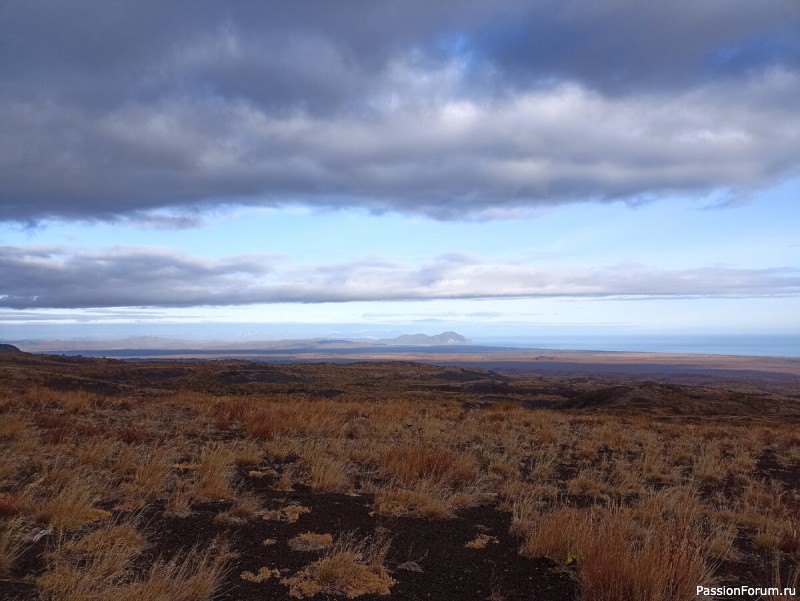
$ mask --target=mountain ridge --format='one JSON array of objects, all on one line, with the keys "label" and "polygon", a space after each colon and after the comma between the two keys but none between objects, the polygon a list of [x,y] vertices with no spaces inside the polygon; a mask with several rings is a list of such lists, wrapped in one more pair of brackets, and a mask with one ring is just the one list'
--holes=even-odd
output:
[{"label": "mountain ridge", "polygon": [[440,345],[463,344],[469,343],[470,340],[459,334],[453,331],[446,331],[440,334],[431,336],[421,333],[403,335],[389,339],[380,339],[378,342],[385,344],[420,345],[427,345],[436,346]]},{"label": "mountain ridge", "polygon": [[375,339],[371,338],[334,338],[324,337],[300,339],[268,340],[251,340],[239,342],[229,340],[203,341],[196,341],[148,336],[139,336],[116,339],[96,340],[59,340],[15,341],[27,352],[68,352],[137,349],[158,349],[163,350],[196,349],[240,350],[257,349],[289,349],[303,347],[344,348],[399,345],[418,346],[437,346],[465,344],[471,341],[454,331],[446,331],[435,335],[427,335],[422,333],[408,334],[392,338]]}]

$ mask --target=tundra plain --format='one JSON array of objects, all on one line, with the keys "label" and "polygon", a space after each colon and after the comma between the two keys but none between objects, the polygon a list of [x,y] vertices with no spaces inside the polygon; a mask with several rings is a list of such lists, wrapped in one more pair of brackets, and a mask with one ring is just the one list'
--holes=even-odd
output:
[{"label": "tundra plain", "polygon": [[697,585],[800,586],[800,393],[794,368],[738,370],[737,374],[576,370],[569,362],[557,370],[499,362],[493,368],[400,361],[271,363],[242,360],[125,361],[9,352],[0,354],[0,599],[71,601],[94,599],[150,600],[363,599],[674,601],[696,599]]}]

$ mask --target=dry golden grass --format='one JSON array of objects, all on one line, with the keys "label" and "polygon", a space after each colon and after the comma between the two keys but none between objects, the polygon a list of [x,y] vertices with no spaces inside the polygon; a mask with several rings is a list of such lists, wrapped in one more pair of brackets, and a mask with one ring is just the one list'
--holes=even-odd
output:
[{"label": "dry golden grass", "polygon": [[783,525],[780,535],[780,539],[778,547],[780,551],[786,554],[795,560],[800,562],[800,510],[797,515],[791,516]]},{"label": "dry golden grass", "polygon": [[27,532],[24,522],[17,518],[5,521],[0,528],[0,577],[9,573],[24,549],[25,545],[24,539]]},{"label": "dry golden grass", "polygon": [[367,594],[389,595],[391,587],[395,582],[389,575],[383,564],[389,548],[389,541],[380,537],[359,539],[352,533],[340,537],[321,559],[307,566],[292,577],[282,579],[281,582],[289,587],[289,595],[296,598],[310,597],[318,594],[339,595],[350,599]]},{"label": "dry golden grass", "polygon": [[275,510],[268,510],[261,513],[262,517],[266,520],[271,520],[292,523],[296,522],[304,513],[310,513],[311,509],[295,503],[291,503]]},{"label": "dry golden grass", "polygon": [[297,478],[296,470],[292,466],[288,466],[283,469],[278,478],[273,485],[273,489],[280,491],[292,491]]},{"label": "dry golden grass", "polygon": [[47,570],[37,579],[37,586],[45,599],[87,599],[96,598],[104,594],[108,587],[121,587],[129,578],[129,568],[132,561],[146,546],[144,537],[137,529],[135,523],[123,523],[103,527],[83,536],[77,536],[63,540],[52,550],[46,556],[50,563]]},{"label": "dry golden grass", "polygon": [[236,465],[243,466],[256,466],[261,465],[264,454],[264,448],[263,443],[246,440],[248,441],[236,441],[230,446],[233,453],[233,460]]},{"label": "dry golden grass", "polygon": [[90,599],[120,599],[124,601],[156,601],[178,599],[185,601],[198,601],[210,598],[218,586],[230,556],[225,548],[213,543],[203,552],[196,549],[167,561],[156,561],[141,577],[132,572],[132,561],[146,546],[145,538],[134,523],[127,522],[103,527],[83,536],[61,540],[55,548],[47,554],[50,563],[45,571],[36,581],[42,599],[54,601],[82,601]]},{"label": "dry golden grass", "polygon": [[196,493],[198,497],[215,500],[232,498],[231,483],[233,473],[234,453],[226,447],[218,444],[212,444],[202,449],[200,454],[196,488]]},{"label": "dry golden grass", "polygon": [[[575,565],[585,601],[681,601],[698,582],[711,583],[719,576],[719,561],[766,565],[775,556],[780,575],[767,578],[791,582],[800,561],[800,496],[781,474],[795,474],[800,464],[800,441],[791,422],[754,425],[738,420],[693,421],[650,415],[594,415],[546,410],[527,411],[512,403],[488,409],[463,409],[462,399],[380,390],[378,376],[335,400],[280,393],[234,396],[186,391],[171,395],[108,397],[79,392],[54,392],[34,386],[0,405],[0,570],[8,573],[32,529],[52,528],[57,536],[48,548],[48,566],[36,583],[43,599],[113,599],[201,598],[216,586],[196,573],[199,569],[222,570],[213,555],[194,553],[153,566],[153,571],[132,573],[131,562],[148,542],[135,526],[114,521],[109,515],[163,503],[171,515],[187,515],[205,501],[228,501],[232,506],[219,520],[241,522],[258,518],[295,522],[308,508],[295,504],[264,510],[259,499],[244,490],[270,483],[278,491],[304,484],[319,492],[346,492],[373,499],[376,514],[434,519],[458,516],[461,509],[483,503],[513,512],[511,530],[525,555],[546,556]],[[378,592],[388,591],[391,580],[365,545],[350,538],[350,549],[341,543],[285,582],[297,597],[312,590],[346,596],[355,590],[336,574],[358,574]],[[169,579],[183,582],[196,597],[184,596]]]},{"label": "dry golden grass", "polygon": [[609,500],[614,496],[618,489],[603,471],[592,469],[584,469],[574,478],[568,481],[567,486],[567,492],[571,494],[584,495],[592,497],[595,502],[599,500]]},{"label": "dry golden grass", "polygon": [[[313,490],[323,492],[341,492],[349,490],[352,484],[348,472],[348,462],[320,454],[314,454],[306,460],[305,464],[309,472],[307,483]],[[284,482],[281,486],[287,486]]]},{"label": "dry golden grass", "polygon": [[739,532],[738,528],[731,524],[718,526],[708,539],[705,544],[706,549],[713,563],[726,560],[736,560],[740,559],[740,555],[734,547],[734,543]]},{"label": "dry golden grass", "polygon": [[718,444],[714,442],[709,442],[701,446],[694,459],[693,472],[694,476],[700,480],[710,482],[718,482],[724,478],[726,474],[725,466],[721,458],[721,452]]},{"label": "dry golden grass", "polygon": [[135,520],[104,526],[77,538],[66,540],[50,555],[76,555],[93,556],[114,549],[114,555],[130,558],[141,552],[147,545],[145,536],[140,530]]},{"label": "dry golden grass", "polygon": [[4,415],[2,420],[0,420],[0,440],[7,441],[12,441],[21,437],[28,427],[25,421],[18,417],[11,415]]},{"label": "dry golden grass", "polygon": [[532,512],[519,510],[522,522],[516,524],[515,530],[525,534],[521,553],[530,556],[545,555],[564,562],[578,564],[583,601],[596,601],[646,599],[656,601],[686,601],[696,598],[695,588],[698,582],[713,582],[712,562],[708,553],[704,531],[698,516],[688,518],[684,515],[654,515],[650,508],[642,520],[631,509],[616,508],[597,508],[587,511],[571,508],[556,509],[548,513],[532,516]]},{"label": "dry golden grass", "polygon": [[280,570],[273,568],[263,567],[256,573],[248,571],[241,572],[240,578],[243,580],[256,583],[261,583],[273,578],[280,578]]},{"label": "dry golden grass", "polygon": [[476,538],[469,541],[465,544],[465,548],[476,549],[482,549],[486,548],[489,544],[498,542],[497,537],[492,536],[485,534],[479,534]]},{"label": "dry golden grass", "polygon": [[111,512],[95,507],[94,503],[100,498],[105,487],[104,483],[90,482],[76,479],[51,495],[43,495],[35,501],[34,519],[38,522],[48,525],[60,532],[111,517]]},{"label": "dry golden grass", "polygon": [[696,524],[687,524],[671,521],[646,533],[639,545],[632,544],[626,516],[616,516],[599,524],[593,540],[586,550],[580,572],[582,594],[584,601],[603,601],[611,599],[647,599],[657,601],[688,601],[696,599],[696,585],[700,582],[714,582],[710,564],[696,533]]},{"label": "dry golden grass", "polygon": [[310,401],[294,398],[291,403],[279,402],[254,404],[246,409],[243,416],[245,430],[248,436],[260,440],[270,441],[280,436],[301,436],[311,438],[319,436],[332,436],[341,435],[346,421],[347,407],[343,412],[341,406],[337,406],[335,411],[327,411],[335,404],[325,401]]},{"label": "dry golden grass", "polygon": [[592,534],[593,525],[595,518],[593,513],[570,507],[559,508],[537,516],[535,510],[517,506],[515,510],[515,520],[512,526],[514,533],[524,536],[520,551],[523,555],[532,557],[545,556],[564,561],[571,555],[578,554],[588,547]]},{"label": "dry golden grass", "polygon": [[288,541],[288,545],[292,550],[305,552],[318,551],[328,548],[333,544],[333,538],[331,534],[327,533],[322,533],[304,532],[293,538]]},{"label": "dry golden grass", "polygon": [[232,558],[231,554],[223,547],[213,544],[204,551],[194,549],[183,555],[164,562],[157,562],[153,564],[145,578],[137,581],[119,591],[120,595],[114,598],[123,601],[160,601],[166,599],[173,601],[203,601],[213,598]]},{"label": "dry golden grass", "polygon": [[237,523],[241,524],[260,516],[264,515],[264,508],[263,504],[259,498],[252,494],[244,492],[236,492],[235,499],[233,507],[229,510],[219,513],[215,519],[220,522]]},{"label": "dry golden grass", "polygon": [[496,475],[503,480],[510,480],[512,481],[518,479],[520,474],[519,470],[519,466],[509,461],[503,460],[494,460],[489,466],[489,472],[494,475]]},{"label": "dry golden grass", "polygon": [[169,450],[162,447],[150,450],[139,455],[137,465],[130,481],[123,486],[123,494],[133,506],[141,506],[162,496],[166,487],[167,481],[172,469],[172,458]]},{"label": "dry golden grass", "polygon": [[407,516],[430,518],[445,518],[452,517],[453,511],[446,492],[424,483],[419,483],[415,489],[391,489],[379,492],[375,497],[374,503],[377,512],[382,515],[398,517]]},{"label": "dry golden grass", "polygon": [[[782,591],[786,588],[791,588],[800,593],[800,564],[796,564],[787,570],[781,568],[781,553],[775,552],[770,563],[768,586]],[[790,597],[781,594],[777,595],[768,594],[764,598],[770,601],[784,601]]]},{"label": "dry golden grass", "polygon": [[195,481],[189,481],[182,479],[175,480],[175,482],[167,502],[166,509],[168,514],[183,517],[190,515],[192,504],[196,499],[195,492],[197,489],[197,485]]},{"label": "dry golden grass", "polygon": [[473,457],[446,449],[438,449],[420,445],[416,446],[401,446],[388,449],[385,453],[382,460],[382,469],[388,475],[393,477],[402,484],[408,486],[420,480],[428,480],[456,486],[474,482],[478,476],[478,465]]}]

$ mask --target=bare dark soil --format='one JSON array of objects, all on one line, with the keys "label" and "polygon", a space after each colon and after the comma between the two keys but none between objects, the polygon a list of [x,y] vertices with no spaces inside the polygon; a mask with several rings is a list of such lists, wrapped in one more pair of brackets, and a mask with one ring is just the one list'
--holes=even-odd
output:
[{"label": "bare dark soil", "polygon": [[[391,544],[386,564],[395,584],[392,588],[391,599],[401,601],[431,600],[474,601],[575,601],[578,597],[576,578],[564,566],[545,558],[525,558],[518,554],[519,541],[509,534],[511,514],[490,506],[461,510],[455,518],[433,520],[403,517],[391,518],[376,516],[372,510],[372,496],[313,492],[299,484],[291,493],[272,490],[270,479],[247,478],[245,468],[239,476],[244,488],[257,494],[269,510],[297,503],[310,510],[293,523],[281,521],[257,519],[238,524],[218,521],[216,515],[231,508],[230,502],[196,504],[191,514],[182,517],[166,516],[163,503],[153,503],[140,513],[150,545],[138,560],[143,569],[157,559],[168,559],[195,547],[204,549],[215,541],[224,543],[236,557],[215,599],[229,601],[289,600],[288,588],[275,577],[260,583],[243,580],[240,575],[246,571],[257,573],[263,567],[279,569],[282,577],[292,575],[320,556],[321,552],[292,551],[287,544],[290,539],[303,532],[326,533],[352,532],[356,537],[386,536]],[[26,551],[9,579],[0,582],[0,599],[20,601],[37,599],[33,580],[45,569],[42,557],[50,541],[45,537]],[[464,546],[479,535],[491,536],[494,540],[482,549],[472,549]],[[386,598],[376,595],[363,595],[358,599],[377,601]],[[114,511],[115,517],[123,516],[122,512]],[[319,594],[314,599],[329,598]]]},{"label": "bare dark soil", "polygon": [[[391,599],[404,600],[429,599],[484,600],[494,595],[493,599],[573,601],[576,597],[575,581],[568,572],[559,569],[556,563],[546,559],[527,559],[518,555],[518,543],[508,535],[511,514],[498,512],[492,507],[476,508],[462,512],[456,519],[430,520],[410,518],[385,519],[371,515],[371,497],[298,491],[286,493],[264,490],[258,495],[267,501],[268,509],[295,502],[312,510],[293,523],[260,520],[240,525],[214,523],[216,513],[227,508],[225,504],[209,505],[189,517],[158,520],[157,552],[169,556],[188,545],[207,544],[214,536],[225,540],[238,555],[235,572],[230,573],[222,588],[219,600],[244,601],[270,599],[288,599],[287,587],[274,578],[261,583],[252,583],[239,578],[242,571],[258,572],[261,567],[278,568],[283,576],[293,574],[318,557],[321,553],[292,551],[287,545],[288,540],[301,533],[353,532],[361,536],[381,534],[392,540],[386,566],[397,583],[392,587]],[[494,536],[499,540],[483,549],[469,549],[464,545],[479,534]],[[375,601],[384,598],[377,595],[363,595],[360,599]],[[265,539],[276,540],[273,545],[263,545]]]}]

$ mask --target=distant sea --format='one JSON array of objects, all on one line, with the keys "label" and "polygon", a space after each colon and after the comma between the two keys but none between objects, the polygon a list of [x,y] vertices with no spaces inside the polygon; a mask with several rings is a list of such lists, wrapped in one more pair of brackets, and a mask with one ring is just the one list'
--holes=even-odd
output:
[{"label": "distant sea", "polygon": [[562,335],[558,336],[528,336],[493,338],[473,337],[474,344],[523,348],[536,348],[558,350],[581,350],[705,354],[757,356],[800,357],[800,335],[604,335]]}]

